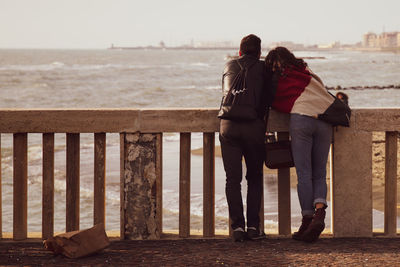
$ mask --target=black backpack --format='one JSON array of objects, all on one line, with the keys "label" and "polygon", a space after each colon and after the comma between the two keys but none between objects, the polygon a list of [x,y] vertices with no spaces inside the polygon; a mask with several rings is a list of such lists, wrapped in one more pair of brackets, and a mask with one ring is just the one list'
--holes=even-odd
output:
[{"label": "black backpack", "polygon": [[236,62],[240,67],[240,71],[236,75],[226,96],[222,98],[220,110],[218,114],[218,118],[222,119],[246,121],[257,119],[258,115],[256,108],[257,103],[256,99],[255,90],[256,89],[247,87],[247,73],[249,69],[257,63],[257,61],[251,63],[245,67],[240,64],[239,60],[236,60]]}]

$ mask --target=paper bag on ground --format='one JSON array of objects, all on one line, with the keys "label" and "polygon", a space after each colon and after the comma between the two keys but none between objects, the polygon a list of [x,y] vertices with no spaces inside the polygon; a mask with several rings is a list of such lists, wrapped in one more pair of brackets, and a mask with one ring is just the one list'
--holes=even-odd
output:
[{"label": "paper bag on ground", "polygon": [[98,224],[90,228],[85,230],[69,232],[62,234],[49,238],[43,242],[46,249],[52,251],[56,254],[62,254],[70,258],[77,258],[89,255],[97,252],[107,247],[110,243],[105,231],[103,224]]}]

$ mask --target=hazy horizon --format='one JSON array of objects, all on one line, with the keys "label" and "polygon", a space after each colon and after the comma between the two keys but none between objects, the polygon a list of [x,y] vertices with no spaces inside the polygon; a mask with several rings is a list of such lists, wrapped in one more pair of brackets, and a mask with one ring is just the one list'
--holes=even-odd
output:
[{"label": "hazy horizon", "polygon": [[339,0],[335,1],[313,0],[298,1],[294,0],[266,1],[258,0],[246,2],[234,0],[228,1],[224,0],[218,1],[205,0],[201,1],[188,0],[184,1],[174,0],[167,1],[91,0],[0,0],[0,48],[69,49],[104,49],[113,44],[117,46],[157,46],[162,41],[168,46],[176,46],[193,43],[227,41],[237,45],[243,36],[252,33],[258,35],[265,44],[286,41],[308,45],[317,44],[326,44],[338,41],[344,44],[353,44],[362,41],[362,35],[368,32],[400,31],[400,21],[397,16],[400,9],[400,1],[396,0],[352,0]]}]

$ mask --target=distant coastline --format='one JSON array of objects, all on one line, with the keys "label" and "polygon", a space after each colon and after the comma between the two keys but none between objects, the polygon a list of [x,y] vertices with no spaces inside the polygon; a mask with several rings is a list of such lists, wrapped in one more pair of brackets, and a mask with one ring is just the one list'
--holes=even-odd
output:
[{"label": "distant coastline", "polygon": [[117,46],[111,46],[107,49],[114,50],[235,50],[238,48],[236,47],[203,47],[183,46],[166,47],[158,46],[135,46],[131,47]]},{"label": "distant coastline", "polygon": [[[127,46],[113,46],[113,45],[107,48],[109,50],[237,50],[239,47],[227,46],[190,46],[188,45],[178,46],[131,46],[133,47]],[[368,47],[350,46],[322,48],[314,46],[308,47],[301,47],[303,48],[293,47],[287,47],[293,51],[349,51],[372,52],[383,52],[400,53],[400,47]],[[262,50],[269,50],[273,47],[263,47]]]}]

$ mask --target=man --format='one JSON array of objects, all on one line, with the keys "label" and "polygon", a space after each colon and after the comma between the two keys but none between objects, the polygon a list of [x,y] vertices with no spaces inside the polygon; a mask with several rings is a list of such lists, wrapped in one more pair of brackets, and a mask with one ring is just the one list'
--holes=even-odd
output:
[{"label": "man", "polygon": [[342,101],[347,105],[349,104],[348,101],[349,98],[348,95],[342,92],[338,92],[336,95],[336,97]]},{"label": "man", "polygon": [[[222,82],[223,98],[218,117],[221,118],[219,136],[224,167],[226,174],[226,196],[228,204],[234,241],[241,242],[248,238],[253,240],[265,238],[265,234],[259,229],[260,221],[259,214],[263,189],[263,172],[265,125],[264,119],[267,109],[267,101],[269,96],[267,90],[267,81],[264,64],[260,59],[261,51],[261,39],[251,34],[243,38],[240,45],[239,58],[229,61],[225,67]],[[242,160],[243,156],[246,164],[246,177],[248,186],[247,197],[247,233],[246,235],[241,191],[242,171]],[[232,89],[239,79],[238,74],[242,69],[245,74],[242,88]],[[239,102],[247,102],[238,107]]]}]

